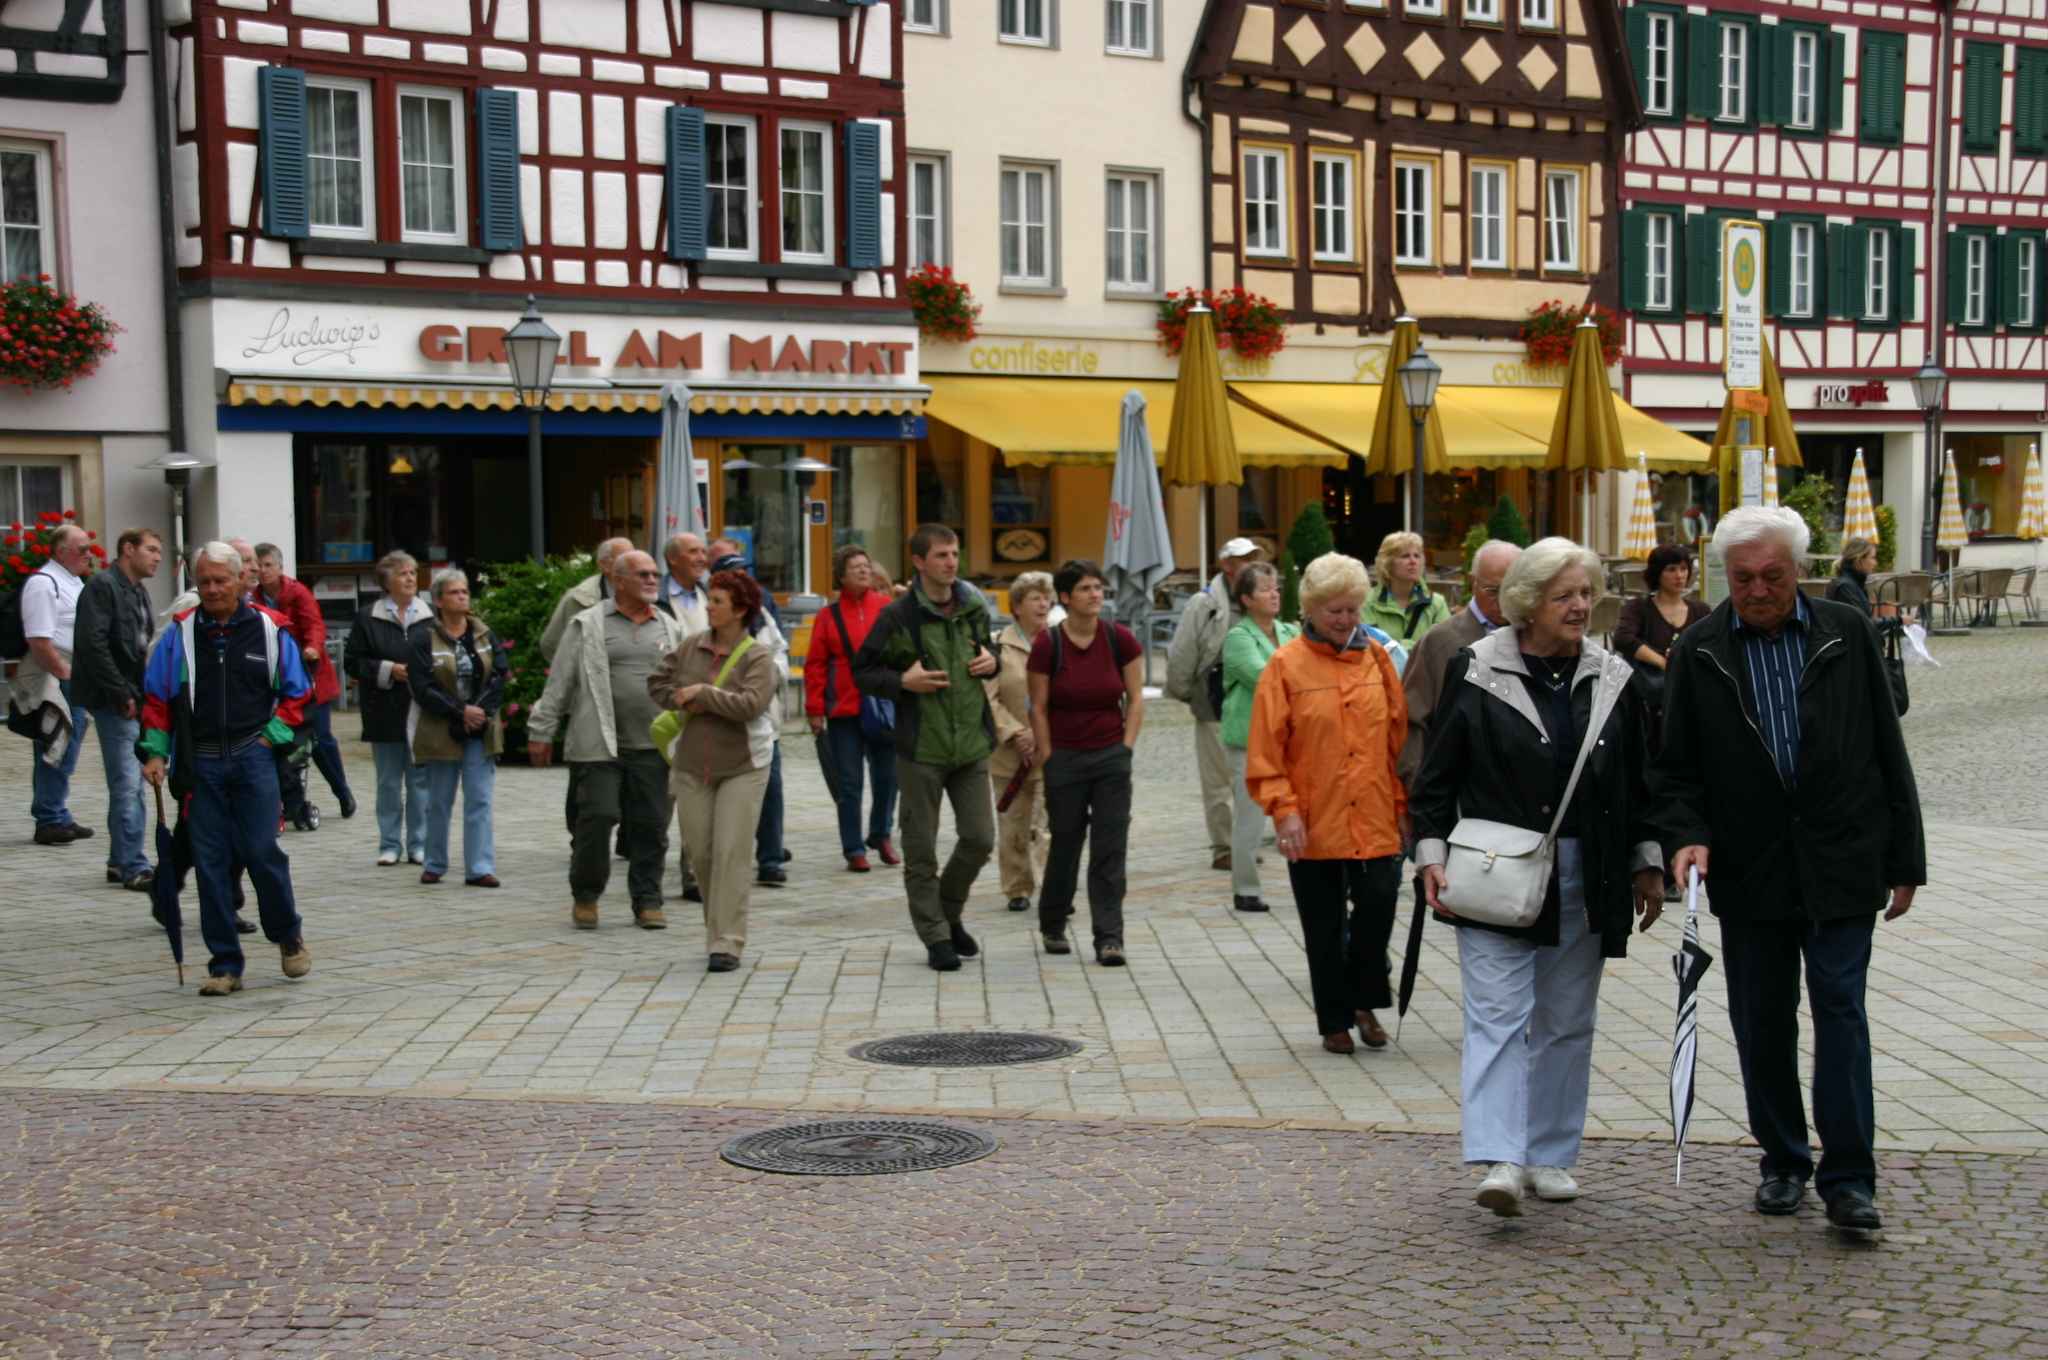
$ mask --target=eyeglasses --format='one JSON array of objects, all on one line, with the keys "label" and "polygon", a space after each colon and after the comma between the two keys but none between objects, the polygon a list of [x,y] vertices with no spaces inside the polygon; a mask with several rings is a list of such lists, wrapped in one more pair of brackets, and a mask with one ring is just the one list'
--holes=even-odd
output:
[{"label": "eyeglasses", "polygon": [[631,573],[639,579],[652,579],[656,580],[660,579],[661,573],[658,571],[640,571]]},{"label": "eyeglasses", "polygon": [[1500,586],[1475,585],[1473,594],[1480,596],[1498,597],[1500,591]]}]

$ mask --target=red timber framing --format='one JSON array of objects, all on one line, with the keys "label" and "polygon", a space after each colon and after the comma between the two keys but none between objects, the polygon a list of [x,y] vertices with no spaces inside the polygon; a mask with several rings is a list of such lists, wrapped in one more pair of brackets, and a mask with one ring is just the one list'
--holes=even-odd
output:
[{"label": "red timber framing", "polygon": [[[896,6],[828,0],[458,0],[169,0],[178,114],[177,147],[180,279],[230,293],[258,284],[287,289],[517,297],[531,291],[579,294],[595,302],[762,305],[823,316],[902,311],[902,270],[895,246],[904,236],[901,40]],[[258,69],[269,65],[360,84],[371,103],[374,214],[362,240],[284,239],[265,233]],[[670,258],[667,119],[672,104],[754,120],[755,258],[708,265]],[[427,245],[401,240],[398,97],[412,88],[452,92],[461,111],[461,239]],[[828,258],[793,264],[781,252],[778,128],[791,122],[826,130]],[[517,94],[521,249],[484,250],[477,93],[489,88]],[[859,121],[879,129],[880,266],[849,266],[846,127]]]}]

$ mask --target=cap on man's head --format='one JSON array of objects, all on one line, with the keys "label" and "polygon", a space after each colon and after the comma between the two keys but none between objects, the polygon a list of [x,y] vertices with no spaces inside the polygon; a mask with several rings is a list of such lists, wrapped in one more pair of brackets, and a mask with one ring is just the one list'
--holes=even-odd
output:
[{"label": "cap on man's head", "polygon": [[1263,550],[1253,541],[1246,537],[1234,537],[1222,545],[1218,555],[1219,561],[1255,556]]},{"label": "cap on man's head", "polygon": [[715,559],[710,565],[712,572],[716,573],[730,570],[743,572],[747,570],[745,558],[738,554],[726,554]]}]

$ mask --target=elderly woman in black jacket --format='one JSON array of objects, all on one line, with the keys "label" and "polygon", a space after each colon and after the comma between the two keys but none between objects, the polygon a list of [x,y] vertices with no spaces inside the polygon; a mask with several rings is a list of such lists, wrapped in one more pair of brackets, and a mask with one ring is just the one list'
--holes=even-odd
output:
[{"label": "elderly woman in black jacket", "polygon": [[[1600,647],[1586,632],[1603,573],[1598,557],[1569,540],[1549,537],[1526,550],[1501,583],[1501,603],[1509,624],[1461,651],[1446,674],[1410,807],[1429,904],[1458,927],[1464,1014],[1462,1129],[1465,1161],[1488,1168],[1476,1199],[1502,1217],[1519,1214],[1524,1188],[1547,1200],[1572,1200],[1579,1191],[1572,1174],[1583,1134],[1598,992],[1604,959],[1624,956],[1634,908],[1646,930],[1662,910],[1662,855],[1648,817],[1641,683],[1627,662]],[[1556,852],[1541,915],[1527,928],[1504,928],[1457,917],[1444,903],[1448,849],[1461,819],[1479,819],[1547,833],[1556,821]],[[1581,745],[1590,752],[1569,801],[1564,796]]]},{"label": "elderly woman in black jacket", "polygon": [[378,864],[423,863],[426,837],[427,767],[411,760],[406,723],[412,702],[408,678],[411,652],[407,631],[433,613],[418,591],[418,561],[400,549],[386,554],[377,564],[377,575],[386,593],[352,626],[344,649],[343,669],[357,681],[364,741],[371,746],[376,774],[376,814],[379,837]]}]

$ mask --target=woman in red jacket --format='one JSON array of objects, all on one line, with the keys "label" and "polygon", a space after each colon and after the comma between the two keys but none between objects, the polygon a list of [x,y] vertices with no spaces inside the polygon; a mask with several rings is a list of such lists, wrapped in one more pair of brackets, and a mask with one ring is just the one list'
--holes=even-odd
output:
[{"label": "woman in red jacket", "polygon": [[[890,599],[889,591],[871,589],[872,567],[868,554],[860,545],[847,544],[834,553],[834,576],[839,598],[813,619],[810,643],[804,663],[806,709],[813,732],[822,735],[831,764],[825,773],[836,804],[843,852],[850,872],[869,872],[866,850],[874,849],[887,866],[901,862],[890,838],[896,795],[893,712],[887,702],[864,698],[854,683],[850,662]],[[860,834],[864,760],[874,794],[864,843]]]},{"label": "woman in red jacket", "polygon": [[[281,550],[272,543],[257,544],[258,600],[286,616],[290,633],[299,642],[313,690],[304,711],[313,735],[312,763],[319,769],[338,801],[343,819],[351,818],[358,807],[349,786],[339,747],[331,731],[331,705],[341,695],[339,679],[326,648],[326,624],[311,589],[283,572]],[[318,829],[319,811],[304,795],[304,776],[302,768],[284,790],[285,816],[302,831]]]}]

